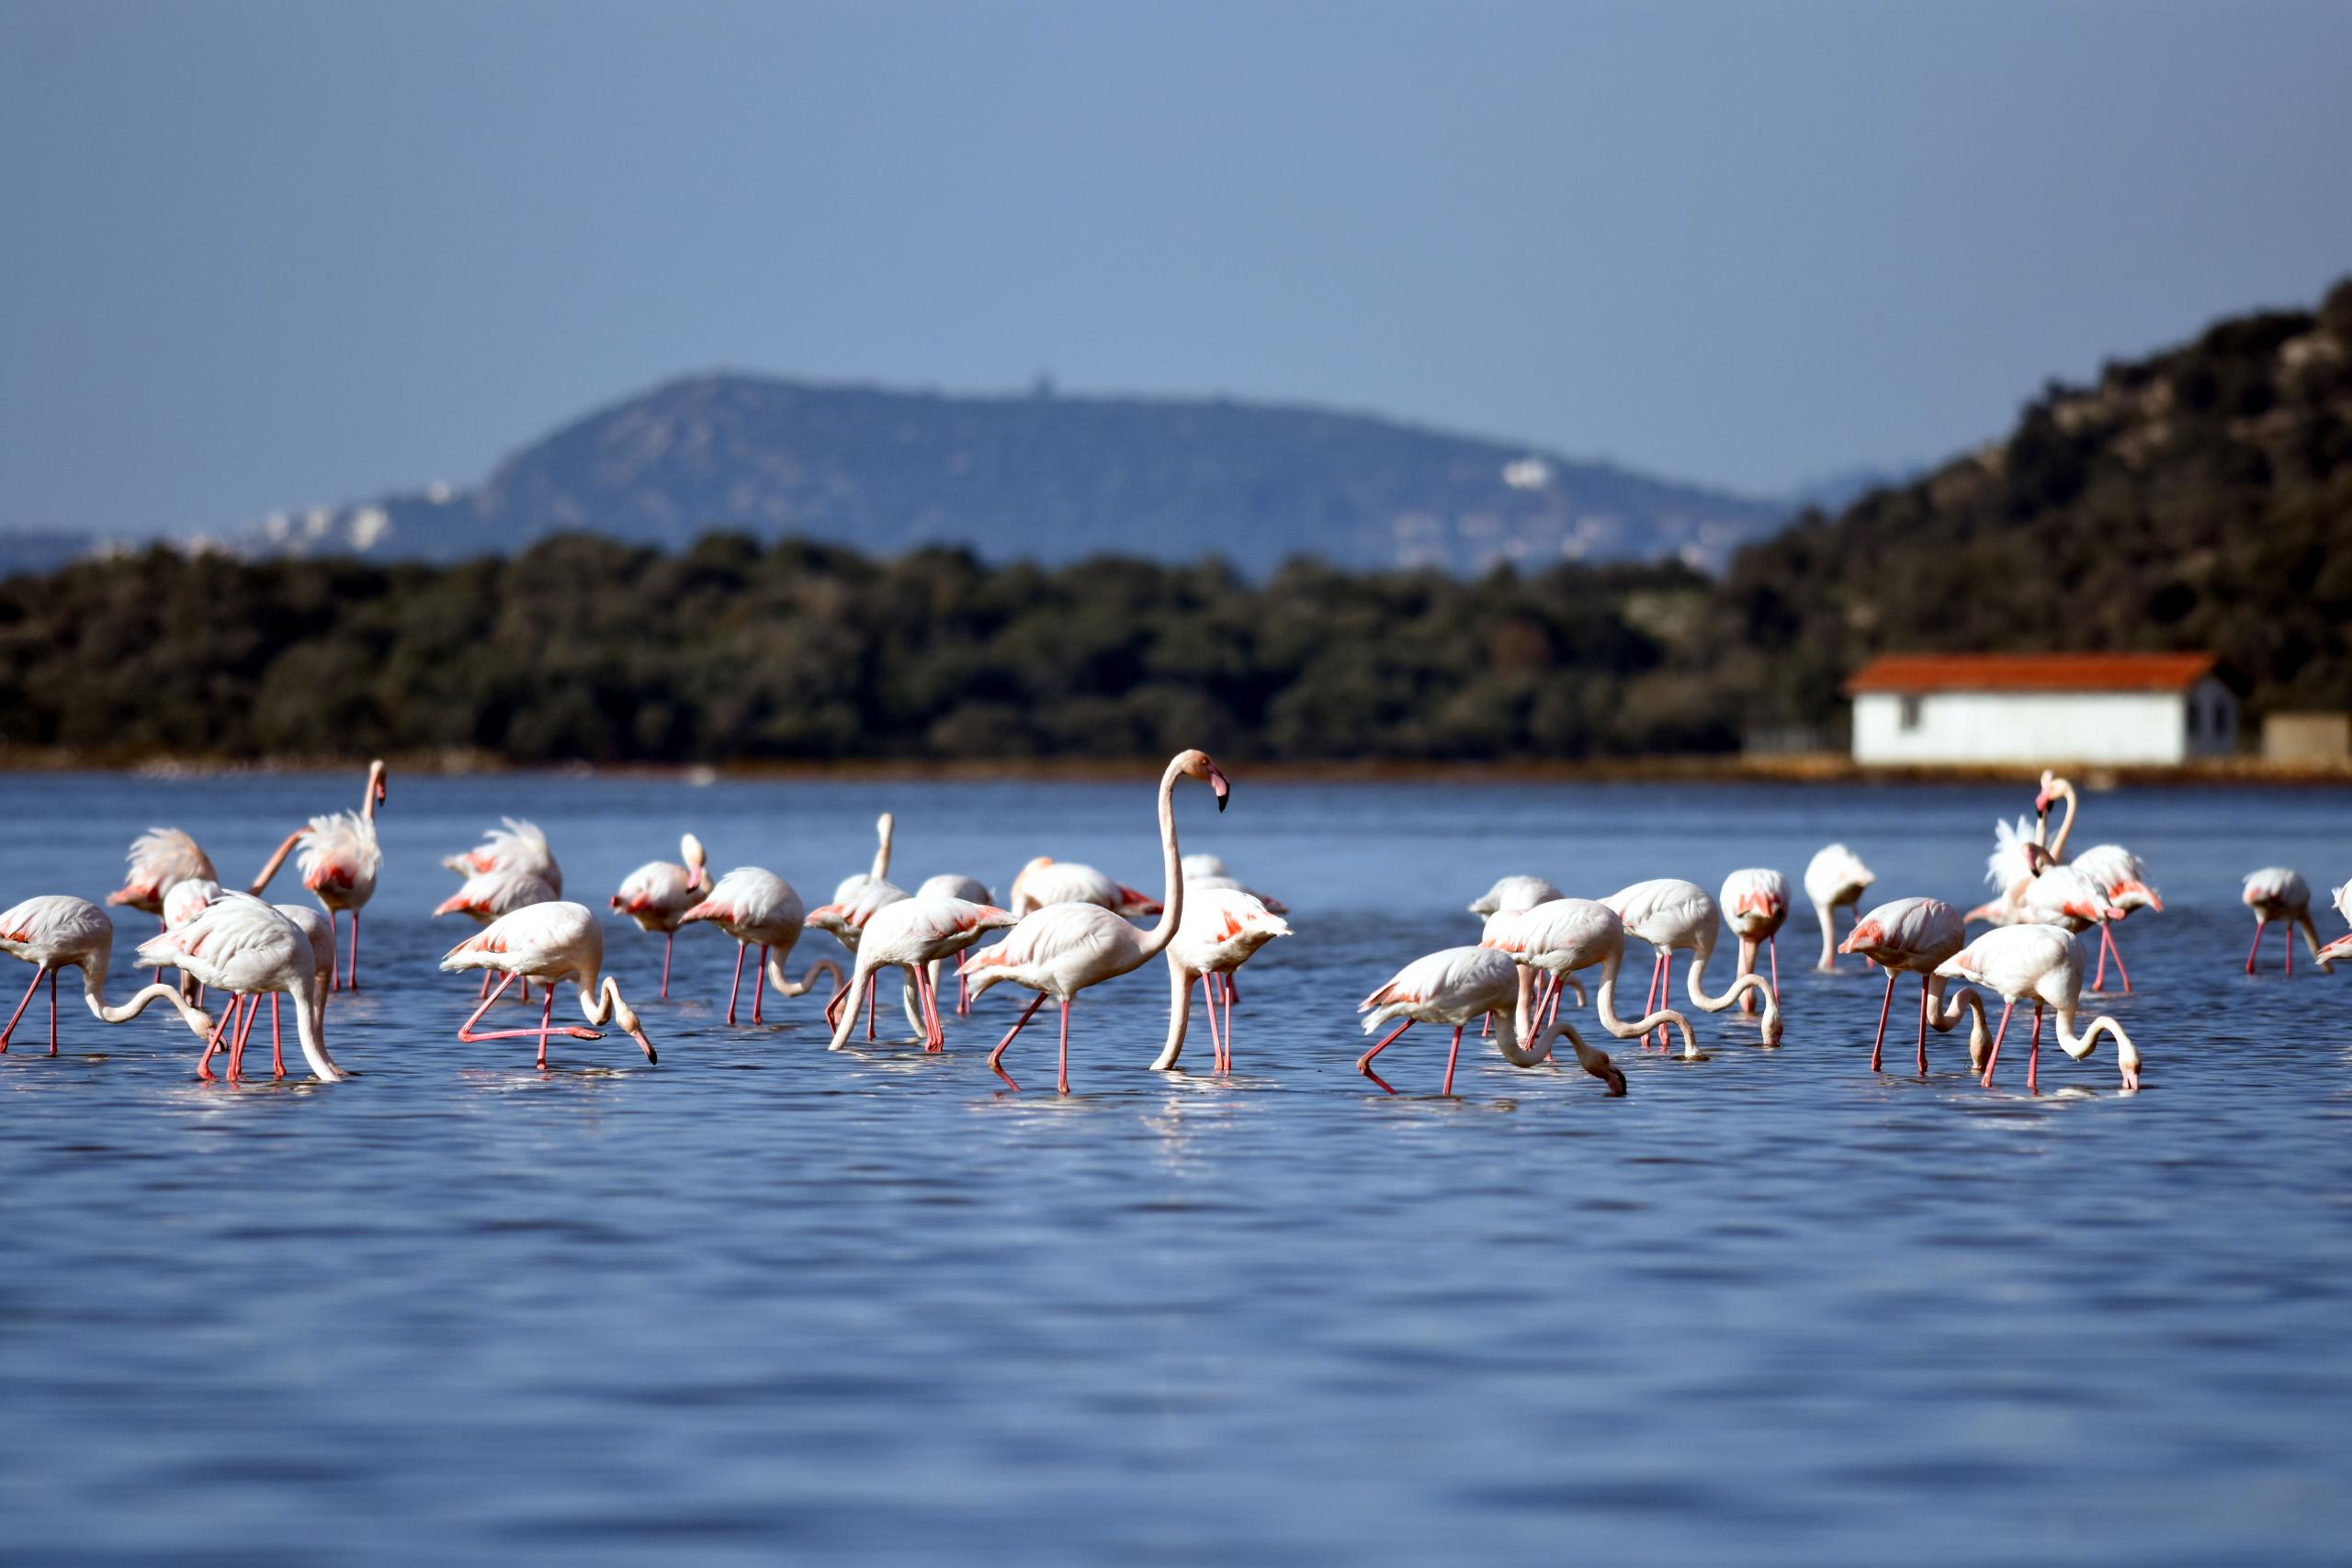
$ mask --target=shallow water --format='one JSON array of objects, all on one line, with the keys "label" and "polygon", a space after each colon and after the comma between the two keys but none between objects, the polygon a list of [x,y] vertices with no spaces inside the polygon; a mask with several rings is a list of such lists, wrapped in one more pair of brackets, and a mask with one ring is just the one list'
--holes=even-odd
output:
[{"label": "shallow water", "polygon": [[[506,811],[538,819],[586,902],[694,829],[718,865],[768,864],[816,902],[869,858],[872,813],[899,814],[899,881],[956,869],[1003,887],[1027,855],[1046,852],[1157,886],[1148,784],[734,784],[542,777],[391,783],[384,881],[364,923],[361,994],[333,1003],[331,1041],[352,1082],[201,1085],[176,1021],[102,1029],[75,1005],[51,1062],[38,1001],[0,1070],[0,1540],[18,1561],[769,1558],[777,1549],[920,1559],[1540,1560],[2336,1562],[2352,1522],[2352,975],[2243,973],[2240,874],[2281,861],[2324,888],[2352,874],[2346,795],[2154,791],[2087,796],[2075,844],[2119,840],[2144,855],[2169,907],[2120,931],[2140,994],[2107,999],[2148,1056],[2145,1091],[2120,1097],[2111,1050],[2079,1065],[2045,1052],[2042,1095],[1974,1086],[1958,1037],[1931,1037],[1932,1077],[1867,1072],[1879,982],[1809,972],[1819,937],[1803,907],[1781,941],[1789,1041],[1770,1054],[1730,1017],[1701,1018],[1703,1064],[1611,1045],[1632,1091],[1611,1102],[1582,1074],[1518,1070],[1465,1043],[1457,1100],[1437,1100],[1444,1034],[1419,1028],[1382,1058],[1397,1099],[1356,1077],[1354,1002],[1412,956],[1476,937],[1463,906],[1499,873],[1538,870],[1575,893],[1765,863],[1797,876],[1819,843],[1842,837],[1880,873],[1875,893],[1977,901],[1992,817],[2030,789],[1266,785],[1243,775],[1225,818],[1188,785],[1185,839],[1292,903],[1297,931],[1243,972],[1237,1073],[1214,1077],[1197,1018],[1185,1074],[1152,1075],[1167,987],[1157,968],[1089,993],[1075,1010],[1071,1098],[1052,1095],[1049,1027],[1013,1046],[1014,1095],[981,1062],[1025,993],[1000,992],[929,1058],[887,1017],[880,1046],[828,1056],[814,998],[777,1004],[763,1030],[723,1025],[731,943],[707,928],[681,937],[673,1002],[651,1001],[661,942],[616,922],[607,952],[662,1052],[650,1069],[624,1038],[559,1043],[544,1075],[526,1042],[457,1043],[474,987],[433,963],[463,932],[423,915],[455,883],[435,863]],[[175,821],[244,875],[300,816],[352,803],[357,777],[243,780],[1,779],[0,894],[107,891],[137,829]],[[151,919],[125,913],[112,987]]]}]

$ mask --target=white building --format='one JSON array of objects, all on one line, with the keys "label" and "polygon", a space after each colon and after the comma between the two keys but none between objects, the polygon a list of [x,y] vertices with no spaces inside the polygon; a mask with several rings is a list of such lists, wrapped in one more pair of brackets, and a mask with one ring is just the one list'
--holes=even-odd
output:
[{"label": "white building", "polygon": [[1852,751],[1856,761],[1878,764],[2007,762],[2177,763],[2193,757],[2229,755],[2236,750],[2237,699],[2213,674],[2215,660],[2199,654],[1998,654],[1995,655],[1894,655],[1876,659],[1853,676],[1845,688],[1852,700]]}]

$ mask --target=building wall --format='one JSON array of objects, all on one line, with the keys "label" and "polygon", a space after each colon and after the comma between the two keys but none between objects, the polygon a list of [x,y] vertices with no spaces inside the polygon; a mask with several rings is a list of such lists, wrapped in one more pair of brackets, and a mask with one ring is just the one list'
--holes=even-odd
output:
[{"label": "building wall", "polygon": [[[1852,729],[1854,757],[1865,763],[2010,761],[2176,763],[2189,755],[2225,754],[2235,749],[2236,703],[2218,682],[2206,681],[2189,693],[1929,693],[1909,699],[1894,694],[1867,693],[1855,698]],[[1915,725],[1905,727],[1905,704],[1917,704]],[[2190,735],[2189,707],[2197,704],[2196,734]]]}]

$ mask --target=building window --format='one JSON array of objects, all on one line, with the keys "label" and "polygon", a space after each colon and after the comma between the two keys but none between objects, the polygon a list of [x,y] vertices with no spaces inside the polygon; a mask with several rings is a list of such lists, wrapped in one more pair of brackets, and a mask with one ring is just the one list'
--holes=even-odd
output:
[{"label": "building window", "polygon": [[1899,700],[1899,728],[1905,732],[1917,730],[1919,727],[1922,716],[1923,699],[1917,695],[1904,695]]},{"label": "building window", "polygon": [[2200,738],[2199,706],[2192,698],[2187,705],[2187,731],[2188,737],[2192,741]]}]

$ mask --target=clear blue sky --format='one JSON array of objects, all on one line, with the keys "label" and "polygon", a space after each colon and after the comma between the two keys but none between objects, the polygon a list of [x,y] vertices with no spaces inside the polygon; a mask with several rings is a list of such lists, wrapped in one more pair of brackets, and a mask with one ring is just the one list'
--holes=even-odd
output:
[{"label": "clear blue sky", "polygon": [[481,475],[502,454],[568,417],[676,373],[720,367],[967,389],[1008,389],[1048,369],[1065,389],[1221,392],[1363,407],[1756,491],[1854,465],[1931,458],[1996,433],[2047,375],[2078,378],[2253,303],[2305,303],[2352,265],[2352,5],[1815,5],[934,4],[0,4],[0,525],[218,529],[272,510]]}]

